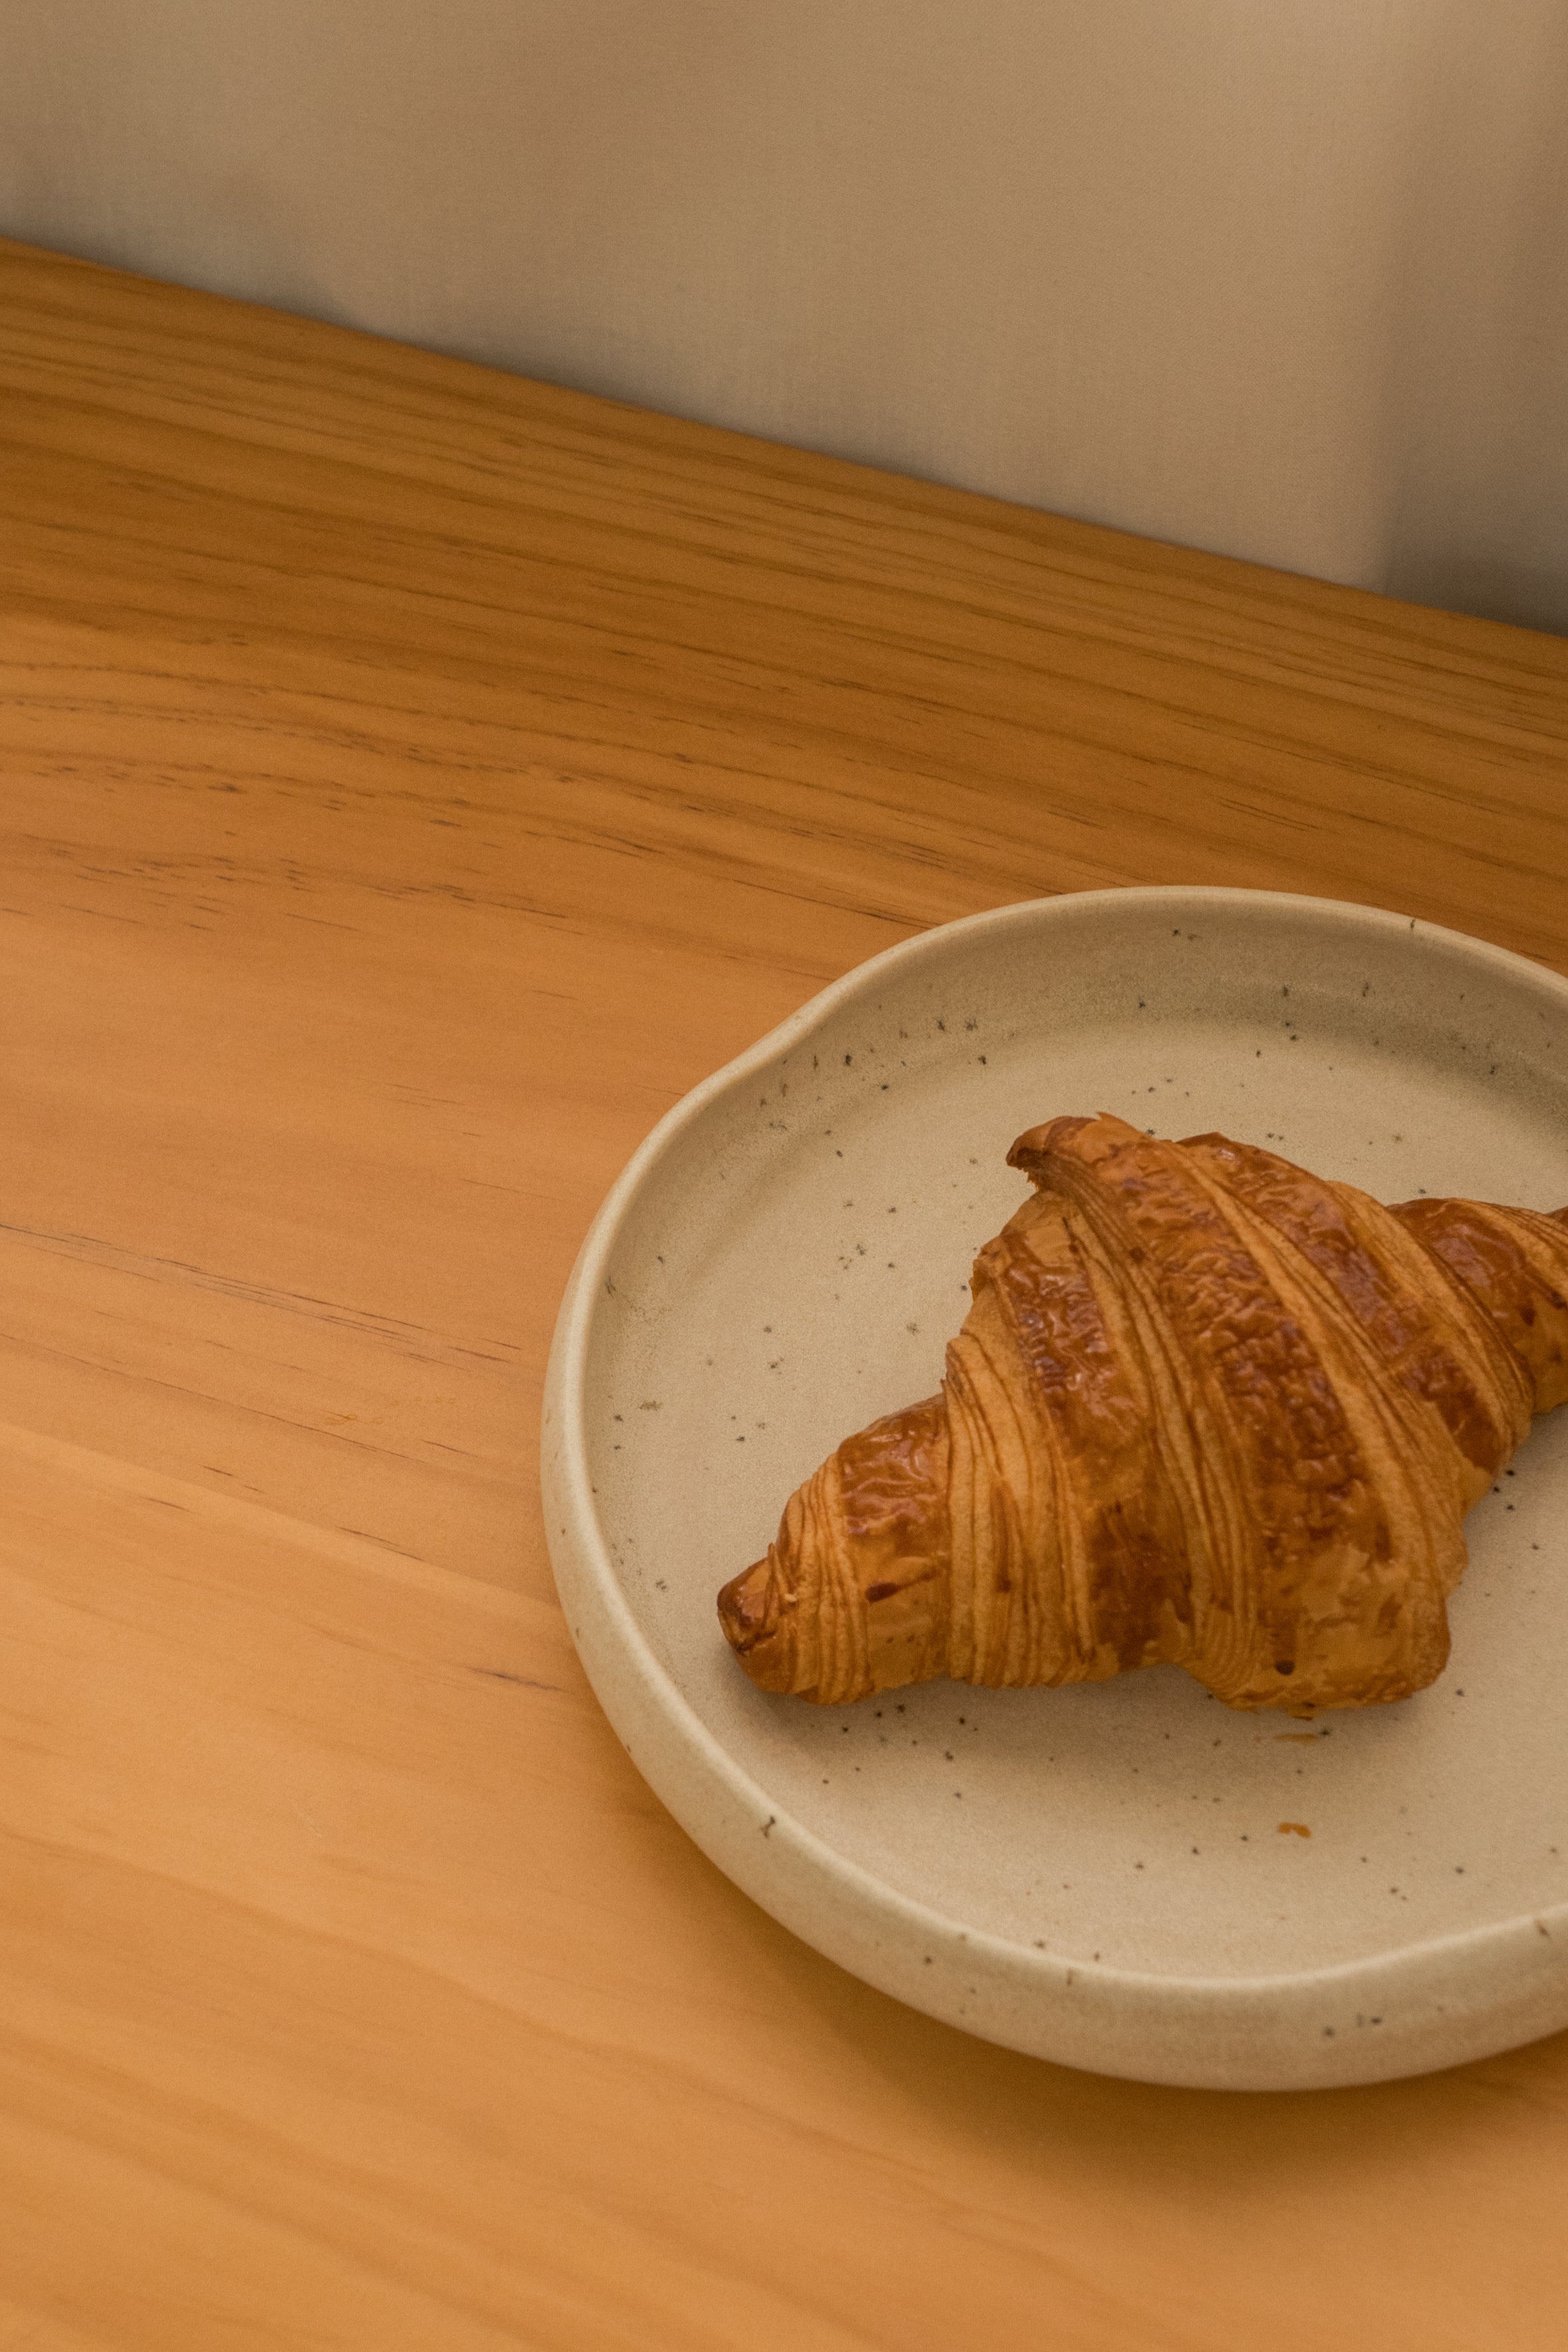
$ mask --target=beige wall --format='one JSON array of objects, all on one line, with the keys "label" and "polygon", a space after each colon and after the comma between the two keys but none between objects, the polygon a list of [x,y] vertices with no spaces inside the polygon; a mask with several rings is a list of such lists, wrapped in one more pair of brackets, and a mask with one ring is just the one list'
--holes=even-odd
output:
[{"label": "beige wall", "polygon": [[0,0],[0,230],[696,415],[1186,542],[1463,607],[1568,629],[1568,9],[1562,0]]}]

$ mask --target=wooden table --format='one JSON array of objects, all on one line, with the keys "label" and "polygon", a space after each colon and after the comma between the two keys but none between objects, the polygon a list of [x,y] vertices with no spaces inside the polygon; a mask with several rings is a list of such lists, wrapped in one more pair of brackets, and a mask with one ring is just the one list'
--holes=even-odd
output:
[{"label": "wooden table", "polygon": [[1568,2339],[1568,2037],[1432,2080],[1315,2097],[1178,2094],[1058,2071],[964,2039],[858,1985],[779,1930],[708,1865],[637,1780],[587,1691],[555,1601],[536,1503],[536,1413],[554,1308],[592,1211],[637,1139],[683,1091],[847,966],[925,925],[1019,897],[1117,882],[1237,882],[1369,899],[1476,931],[1568,970],[1568,646],[1005,508],[12,247],[0,252],[4,635],[3,1150],[0,2347],[89,2347],[884,2352],[1552,2352]]}]

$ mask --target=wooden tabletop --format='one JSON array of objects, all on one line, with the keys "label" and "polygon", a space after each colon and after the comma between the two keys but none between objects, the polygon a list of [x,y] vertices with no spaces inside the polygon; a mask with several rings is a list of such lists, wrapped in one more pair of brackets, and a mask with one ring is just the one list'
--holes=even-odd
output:
[{"label": "wooden tabletop", "polygon": [[731,2352],[1556,2352],[1568,2322],[1568,2036],[1430,2080],[1316,2096],[1182,2094],[1061,2071],[966,2039],[859,1985],[775,1927],[703,1860],[637,1779],[588,1693],[553,1595],[535,1490],[541,1381],[557,1301],[594,1208],[637,1141],[684,1090],[853,963],[929,924],[1025,896],[1124,882],[1233,882],[1366,899],[1458,926],[1568,969],[1568,646],[1013,509],[13,247],[0,249],[2,742],[0,1511],[0,2347]]}]

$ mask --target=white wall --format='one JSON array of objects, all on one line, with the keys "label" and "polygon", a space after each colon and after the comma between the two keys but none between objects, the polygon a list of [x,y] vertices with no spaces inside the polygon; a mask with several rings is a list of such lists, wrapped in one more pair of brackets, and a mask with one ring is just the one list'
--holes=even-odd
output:
[{"label": "white wall", "polygon": [[0,231],[670,409],[1182,541],[1479,612],[1568,629],[1568,10],[1560,0],[0,0]]}]

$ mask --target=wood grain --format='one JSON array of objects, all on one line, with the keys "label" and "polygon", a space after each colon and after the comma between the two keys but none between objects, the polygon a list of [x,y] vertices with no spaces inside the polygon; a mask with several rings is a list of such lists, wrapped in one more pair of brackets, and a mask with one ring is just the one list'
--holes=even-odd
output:
[{"label": "wood grain", "polygon": [[586,1691],[553,1598],[535,1497],[535,1417],[554,1307],[595,1205],[637,1139],[688,1087],[853,962],[927,924],[1022,896],[1118,881],[1228,881],[1347,896],[1459,925],[1568,969],[1568,646],[1135,541],[13,247],[0,248],[4,1155],[0,1155],[0,1568],[5,1588],[0,1791],[0,2347],[617,2347],[797,2352],[1551,2352],[1568,2294],[1568,2038],[1424,2082],[1305,2098],[1178,2094],[1071,2074],[976,2044],[866,1990],[783,1934],[707,1865],[636,1778]]}]

